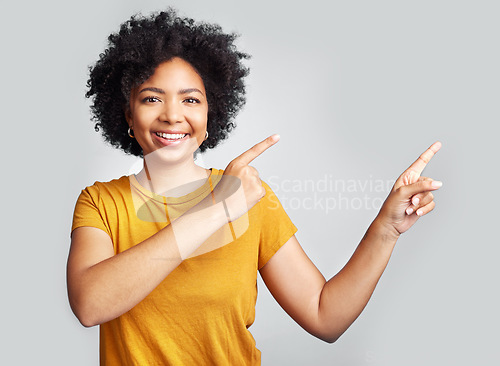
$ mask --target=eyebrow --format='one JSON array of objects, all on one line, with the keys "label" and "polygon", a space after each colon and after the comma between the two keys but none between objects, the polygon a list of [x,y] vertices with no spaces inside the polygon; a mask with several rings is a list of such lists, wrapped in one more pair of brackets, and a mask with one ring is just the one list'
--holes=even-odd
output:
[{"label": "eyebrow", "polygon": [[163,89],[152,87],[146,87],[139,91],[139,94],[146,91],[149,91],[161,94],[165,94],[165,91]]},{"label": "eyebrow", "polygon": [[196,88],[188,88],[186,89],[181,89],[177,92],[180,94],[186,94],[194,92],[197,92],[203,95],[204,95],[202,91]]},{"label": "eyebrow", "polygon": [[[154,92],[160,94],[166,94],[164,90],[159,88],[153,87],[148,87],[141,89],[139,92],[139,94],[143,92],[148,91]],[[178,92],[178,94],[187,94],[193,92],[197,92],[203,95],[205,94],[200,90],[197,88],[187,88],[185,89],[180,89]]]}]

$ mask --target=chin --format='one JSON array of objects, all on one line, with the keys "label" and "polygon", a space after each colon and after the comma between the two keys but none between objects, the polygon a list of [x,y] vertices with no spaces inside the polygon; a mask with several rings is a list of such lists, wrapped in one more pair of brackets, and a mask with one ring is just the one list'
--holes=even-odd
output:
[{"label": "chin", "polygon": [[160,164],[174,164],[179,163],[188,159],[193,160],[196,150],[198,150],[198,145],[196,144],[196,140],[192,139],[193,142],[187,141],[181,145],[177,146],[166,146],[159,148],[152,152],[145,155],[146,162],[153,164],[157,163]]}]

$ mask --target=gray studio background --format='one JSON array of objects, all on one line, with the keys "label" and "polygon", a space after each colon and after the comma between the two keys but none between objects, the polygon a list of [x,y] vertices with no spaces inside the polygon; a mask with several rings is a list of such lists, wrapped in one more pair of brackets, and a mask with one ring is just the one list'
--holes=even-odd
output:
[{"label": "gray studio background", "polygon": [[[499,4],[494,1],[310,1],[304,2],[272,1],[43,1],[2,3],[1,41],[2,183],[2,261],[1,270],[2,365],[92,365],[98,363],[98,328],[84,329],[70,311],[66,295],[65,270],[73,208],[80,190],[97,180],[104,181],[129,173],[136,160],[104,145],[89,119],[88,103],[84,96],[88,68],[104,48],[106,37],[134,12],[158,10],[174,4],[183,15],[221,24],[226,31],[239,31],[241,49],[251,54],[247,105],[237,119],[238,126],[229,140],[200,159],[200,165],[222,168],[241,152],[272,133],[281,133],[281,142],[254,162],[262,177],[272,185],[299,230],[298,238],[307,253],[328,279],[344,266],[388,192],[380,192],[379,185],[390,183],[436,139],[444,146],[423,174],[445,182],[436,196],[437,208],[402,237],[366,310],[336,344],[327,344],[307,334],[282,311],[260,280],[256,321],[251,330],[262,353],[263,365],[500,365],[498,270],[498,186],[499,178],[497,143],[499,116]],[[335,190],[321,188],[322,182],[337,185]]]}]

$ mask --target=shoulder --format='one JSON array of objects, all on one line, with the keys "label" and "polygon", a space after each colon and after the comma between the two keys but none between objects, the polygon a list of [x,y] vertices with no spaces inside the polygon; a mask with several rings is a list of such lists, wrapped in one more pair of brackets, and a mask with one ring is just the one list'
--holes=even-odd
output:
[{"label": "shoulder", "polygon": [[105,182],[95,181],[93,185],[85,187],[83,191],[96,192],[104,192],[116,190],[122,190],[126,187],[130,187],[130,181],[129,176],[122,176],[122,177]]},{"label": "shoulder", "polygon": [[122,195],[130,191],[130,183],[129,176],[122,176],[120,178],[105,182],[96,181],[94,184],[86,187],[81,191],[78,201],[85,200],[91,200],[96,204],[106,198],[118,195]]}]

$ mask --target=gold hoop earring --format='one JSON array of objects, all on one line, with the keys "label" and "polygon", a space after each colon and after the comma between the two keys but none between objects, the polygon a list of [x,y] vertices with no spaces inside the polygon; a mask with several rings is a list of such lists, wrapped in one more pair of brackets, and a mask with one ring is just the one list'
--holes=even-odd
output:
[{"label": "gold hoop earring", "polygon": [[206,131],[205,138],[205,140],[207,140],[209,135],[208,132],[209,131]]},{"label": "gold hoop earring", "polygon": [[135,138],[135,135],[133,133],[133,128],[132,130],[129,126],[128,133],[129,137],[134,138]]}]

